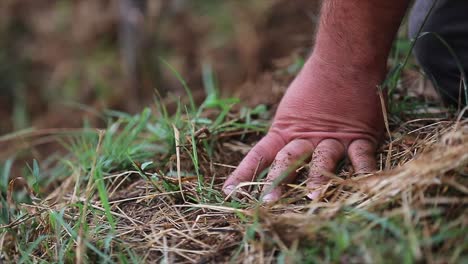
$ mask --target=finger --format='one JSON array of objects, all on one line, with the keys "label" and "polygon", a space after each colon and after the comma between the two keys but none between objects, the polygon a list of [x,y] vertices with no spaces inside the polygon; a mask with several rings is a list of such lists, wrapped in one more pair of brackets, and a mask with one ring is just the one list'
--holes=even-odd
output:
[{"label": "finger", "polygon": [[244,182],[251,181],[255,178],[257,174],[261,172],[269,166],[278,152],[285,144],[284,140],[278,134],[270,132],[262,139],[251,149],[247,155],[238,166],[225,182],[223,186],[223,190],[226,195],[229,195],[235,188],[239,183]]},{"label": "finger", "polygon": [[368,140],[364,139],[354,140],[349,146],[348,149],[348,156],[353,166],[356,173],[360,174],[364,173],[368,173],[376,170],[376,166],[377,162],[375,157],[376,147],[374,143]]},{"label": "finger", "polygon": [[266,182],[271,184],[265,186],[262,200],[265,202],[272,202],[276,201],[281,197],[283,190],[282,184],[290,182],[295,178],[297,169],[303,164],[305,160],[309,158],[313,150],[313,144],[307,140],[301,139],[297,139],[288,143],[283,149],[279,151],[271,167],[266,179]]},{"label": "finger", "polygon": [[309,180],[307,186],[311,191],[308,195],[309,199],[314,199],[320,196],[321,190],[316,188],[319,188],[328,182],[328,178],[322,173],[327,172],[333,173],[335,170],[338,164],[343,158],[345,154],[345,149],[342,143],[337,140],[333,139],[325,139],[320,142],[317,146],[313,154],[309,174]]}]

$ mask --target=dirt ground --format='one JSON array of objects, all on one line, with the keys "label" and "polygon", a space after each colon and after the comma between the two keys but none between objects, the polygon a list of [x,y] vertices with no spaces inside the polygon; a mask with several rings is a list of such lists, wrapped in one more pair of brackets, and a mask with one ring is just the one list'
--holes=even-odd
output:
[{"label": "dirt ground", "polygon": [[129,87],[122,59],[122,55],[119,51],[119,32],[118,1],[93,1],[87,0],[54,2],[24,0],[14,1],[8,0],[1,3],[0,37],[2,50],[0,58],[2,82],[0,112],[3,117],[0,134],[31,126],[41,128],[56,127],[80,127],[85,117],[93,124],[100,124],[90,112],[111,109],[137,112],[153,102],[152,95],[155,89],[162,93],[168,92],[180,96],[184,93],[179,81],[166,69],[159,65],[159,57],[164,58],[179,71],[199,101],[203,99],[202,66],[207,63],[216,75],[219,88],[226,94],[240,96],[246,103],[277,102],[277,97],[271,95],[270,87],[265,87],[265,92],[257,93],[253,97],[245,86],[267,77],[263,76],[298,56],[306,55],[312,41],[318,5],[316,1],[267,1],[251,4],[234,1],[225,1],[221,4],[213,2],[197,4],[182,0],[180,7],[175,7],[168,1],[162,1],[158,4],[150,3],[141,26],[145,49],[139,55],[138,87]]}]

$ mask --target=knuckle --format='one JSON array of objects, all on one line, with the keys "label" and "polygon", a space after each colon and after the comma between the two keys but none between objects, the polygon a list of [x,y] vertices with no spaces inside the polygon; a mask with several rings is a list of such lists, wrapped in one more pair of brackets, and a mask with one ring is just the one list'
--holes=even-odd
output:
[{"label": "knuckle", "polygon": [[277,153],[275,160],[278,162],[276,163],[287,162],[297,159],[299,155],[298,155],[292,151],[285,149],[284,149]]},{"label": "knuckle", "polygon": [[257,163],[262,161],[264,157],[264,153],[268,150],[263,147],[264,146],[257,145],[253,148],[252,148],[247,156],[248,160],[252,162],[257,162]]},{"label": "knuckle", "polygon": [[250,151],[248,155],[250,156],[258,162],[262,160],[268,159],[272,159],[277,155],[276,151],[278,151],[279,147],[280,146],[284,146],[285,144],[283,139],[280,135],[275,132],[267,132],[269,133],[257,143]]}]

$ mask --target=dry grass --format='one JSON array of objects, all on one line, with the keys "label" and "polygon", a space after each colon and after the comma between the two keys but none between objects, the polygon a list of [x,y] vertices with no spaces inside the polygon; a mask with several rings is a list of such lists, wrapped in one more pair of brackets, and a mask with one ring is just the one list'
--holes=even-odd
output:
[{"label": "dry grass", "polygon": [[[181,175],[181,170],[189,172],[193,162],[187,153],[191,153],[194,145],[188,144],[187,151],[177,151],[166,166],[177,166],[177,176],[164,176],[160,170],[144,171],[140,168],[115,172],[106,176],[109,212],[117,224],[111,228],[104,204],[97,193],[92,194],[93,182],[86,188],[80,188],[83,176],[78,173],[68,176],[57,189],[44,199],[34,201],[30,204],[16,204],[17,210],[24,210],[28,213],[1,227],[0,244],[11,262],[17,250],[18,236],[24,226],[34,222],[34,235],[29,238],[30,243],[42,235],[48,235],[46,244],[42,244],[30,252],[32,261],[44,260],[53,261],[46,253],[62,246],[60,240],[51,235],[57,230],[48,212],[62,212],[65,223],[83,225],[94,232],[81,235],[84,229],[80,226],[78,236],[65,227],[57,237],[72,237],[73,241],[69,248],[78,250],[73,258],[79,262],[102,258],[85,246],[84,240],[103,249],[102,241],[112,233],[112,241],[106,252],[110,261],[120,261],[116,255],[123,245],[139,256],[137,261],[157,261],[186,263],[223,262],[245,263],[296,262],[386,262],[397,259],[433,263],[457,262],[467,258],[467,243],[466,239],[468,191],[466,175],[468,167],[468,120],[448,121],[444,119],[427,118],[406,121],[392,130],[393,142],[387,142],[379,156],[382,167],[389,158],[391,169],[380,172],[353,177],[352,172],[345,167],[338,176],[331,176],[330,184],[323,187],[321,200],[312,202],[304,198],[304,184],[290,185],[288,196],[279,203],[266,206],[257,201],[260,183],[253,183],[251,193],[241,198],[234,198],[234,202],[223,201],[219,191],[224,179],[237,160],[230,149],[245,150],[247,146],[237,141],[238,135],[226,137],[214,148],[215,155],[209,159],[205,149],[200,146],[198,150],[200,170],[205,182],[201,191],[197,176]],[[180,186],[182,191],[175,187],[171,192],[162,186]]]}]

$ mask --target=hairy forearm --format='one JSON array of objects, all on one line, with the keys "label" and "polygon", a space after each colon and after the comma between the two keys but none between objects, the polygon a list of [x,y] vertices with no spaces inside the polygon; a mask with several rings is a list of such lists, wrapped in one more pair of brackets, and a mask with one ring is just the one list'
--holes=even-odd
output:
[{"label": "hairy forearm", "polygon": [[321,15],[315,46],[312,57],[319,59],[326,63],[336,67],[352,70],[356,69],[374,71],[376,74],[383,75],[386,68],[386,62],[394,37],[409,4],[409,0],[394,0],[390,1],[372,0],[324,0]]}]

